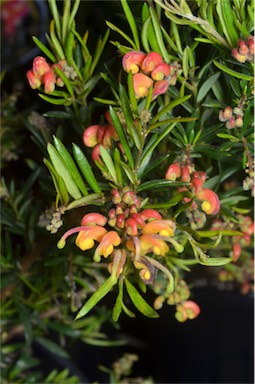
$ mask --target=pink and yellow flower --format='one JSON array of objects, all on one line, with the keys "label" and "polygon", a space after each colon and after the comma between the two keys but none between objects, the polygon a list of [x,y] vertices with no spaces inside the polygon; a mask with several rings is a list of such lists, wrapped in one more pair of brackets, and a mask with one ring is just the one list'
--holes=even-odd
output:
[{"label": "pink and yellow flower", "polygon": [[99,245],[98,246],[95,251],[94,258],[95,261],[100,261],[102,256],[106,258],[114,251],[114,247],[118,246],[121,242],[121,240],[117,232],[115,231],[108,231],[101,240]]},{"label": "pink and yellow flower", "polygon": [[218,213],[220,209],[220,202],[218,197],[216,193],[210,189],[204,188],[203,190],[196,194],[197,199],[201,201],[202,201],[201,207],[204,212],[209,215],[214,215]]},{"label": "pink and yellow flower", "polygon": [[151,87],[153,86],[153,80],[149,77],[146,75],[142,73],[136,73],[133,77],[134,91],[137,98],[141,98],[147,96],[150,88]]}]

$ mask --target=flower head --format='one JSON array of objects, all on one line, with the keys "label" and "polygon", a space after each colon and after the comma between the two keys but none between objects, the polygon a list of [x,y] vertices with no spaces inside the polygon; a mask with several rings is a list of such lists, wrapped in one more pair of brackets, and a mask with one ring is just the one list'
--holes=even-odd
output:
[{"label": "flower head", "polygon": [[33,65],[32,69],[34,74],[37,76],[43,76],[43,75],[51,70],[50,66],[47,62],[45,58],[41,56],[36,56],[33,61]]}]

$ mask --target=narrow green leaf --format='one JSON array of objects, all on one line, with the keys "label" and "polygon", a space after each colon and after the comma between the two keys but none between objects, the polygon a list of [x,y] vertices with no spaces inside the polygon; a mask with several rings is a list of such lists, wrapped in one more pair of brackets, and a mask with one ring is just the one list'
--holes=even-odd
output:
[{"label": "narrow green leaf", "polygon": [[199,89],[197,96],[197,102],[200,103],[201,101],[208,93],[221,74],[222,73],[218,72],[208,78],[202,85]]},{"label": "narrow green leaf", "polygon": [[52,15],[55,23],[57,35],[58,35],[58,38],[61,38],[61,24],[60,20],[59,13],[56,3],[56,0],[50,0],[48,4]]},{"label": "narrow green leaf", "polygon": [[57,173],[61,176],[65,183],[67,189],[70,194],[74,199],[78,199],[82,196],[77,186],[73,180],[71,175],[69,171],[60,156],[57,151],[52,144],[48,143],[47,148],[50,158],[55,169]]},{"label": "narrow green leaf", "polygon": [[32,38],[34,42],[39,48],[53,63],[57,62],[57,60],[50,50],[36,37],[34,35]]},{"label": "narrow green leaf", "polygon": [[118,135],[121,143],[123,147],[125,155],[126,155],[130,166],[133,170],[134,164],[133,158],[132,156],[129,145],[128,144],[126,135],[118,116],[114,109],[110,106],[109,109],[111,119]]},{"label": "narrow green leaf", "polygon": [[112,317],[114,322],[117,322],[122,311],[123,295],[123,280],[124,279],[120,278],[118,286],[119,286],[119,290],[117,298],[113,308]]},{"label": "narrow green leaf", "polygon": [[145,182],[139,185],[137,189],[138,192],[149,189],[152,190],[155,188],[163,188],[161,189],[172,187],[180,187],[188,185],[186,184],[188,183],[180,182],[175,182],[168,180],[162,179],[158,179],[160,180],[153,180]]},{"label": "narrow green leaf", "polygon": [[72,102],[70,101],[69,103],[68,99],[59,98],[55,98],[47,96],[43,94],[39,94],[41,93],[37,94],[44,100],[52,104],[57,105],[63,105],[67,106],[71,104]]},{"label": "narrow green leaf", "polygon": [[145,162],[148,157],[151,156],[151,155],[154,150],[159,144],[172,130],[175,127],[176,123],[171,123],[166,129],[165,128],[161,134],[155,134],[156,138],[156,139],[148,149],[144,151],[143,155],[141,159],[140,166],[142,166],[143,162]]},{"label": "narrow green leaf", "polygon": [[55,71],[60,78],[61,78],[69,93],[72,97],[74,96],[74,92],[73,87],[70,80],[68,79],[62,70],[59,69],[61,68],[55,67]]},{"label": "narrow green leaf", "polygon": [[125,283],[128,294],[136,308],[144,315],[150,318],[155,318],[159,317],[158,313],[146,302],[137,290],[127,278],[125,278]]},{"label": "narrow green leaf", "polygon": [[201,237],[212,237],[220,235],[225,236],[241,236],[242,234],[243,233],[238,231],[232,230],[211,230],[207,231],[197,231],[197,234]]},{"label": "narrow green leaf", "polygon": [[66,210],[71,210],[71,209],[79,207],[98,203],[100,199],[102,200],[103,195],[98,193],[95,193],[81,198],[70,203],[66,208]]},{"label": "narrow green leaf", "polygon": [[117,147],[116,149],[115,147],[114,152],[114,163],[117,177],[118,183],[119,186],[123,186],[123,177],[121,165],[121,158],[120,153]]},{"label": "narrow green leaf", "polygon": [[69,200],[69,197],[67,189],[65,184],[62,178],[56,171],[52,164],[46,159],[43,160],[49,170],[54,184],[56,190],[62,204],[67,204]]},{"label": "narrow green leaf", "polygon": [[168,104],[162,109],[157,113],[151,121],[151,125],[158,121],[158,120],[170,111],[175,107],[183,103],[189,99],[192,95],[187,95],[181,98],[178,98],[172,101]]},{"label": "narrow green leaf", "polygon": [[64,45],[66,41],[69,24],[70,11],[71,7],[71,0],[65,0],[63,4],[63,9],[62,24],[62,40],[61,40]]},{"label": "narrow green leaf", "polygon": [[162,34],[161,29],[157,15],[155,11],[152,7],[149,7],[149,9],[151,17],[154,30],[158,45],[159,45],[160,51],[159,53],[161,54],[165,62],[169,63],[169,58],[168,53],[165,46]]},{"label": "narrow green leaf", "polygon": [[222,70],[230,75],[243,80],[249,81],[253,80],[253,76],[252,76],[235,71],[218,62],[214,60],[213,62],[215,66]]},{"label": "narrow green leaf", "polygon": [[132,40],[132,38],[131,40],[127,34],[126,34],[119,28],[110,22],[108,21],[106,21],[107,26],[113,30],[118,33],[126,40],[127,40],[134,50],[136,50],[136,45]]},{"label": "narrow green leaf", "polygon": [[129,99],[131,103],[132,108],[134,112],[134,113],[138,115],[138,107],[136,98],[134,90],[133,77],[132,72],[131,74],[131,70],[128,74],[128,87]]},{"label": "narrow green leaf", "polygon": [[69,21],[68,30],[72,29],[71,28],[76,15],[80,4],[80,0],[74,0],[76,1],[72,4],[72,8],[71,13],[69,17]]},{"label": "narrow green leaf", "polygon": [[131,10],[126,0],[121,0],[122,7],[124,11],[126,18],[128,22],[133,35],[135,46],[136,44],[136,50],[139,51],[140,49],[139,35],[137,29],[136,23]]},{"label": "narrow green leaf", "polygon": [[102,192],[96,179],[89,163],[87,159],[82,151],[77,145],[73,144],[73,151],[75,159],[83,175],[90,186],[94,192],[98,193]]},{"label": "narrow green leaf", "polygon": [[221,266],[225,265],[229,263],[234,259],[230,258],[222,257],[214,258],[209,257],[203,260],[200,259],[199,262],[199,264],[206,266]]},{"label": "narrow green leaf", "polygon": [[133,171],[129,168],[127,164],[125,164],[122,160],[120,163],[126,175],[133,185],[137,184],[136,183],[136,176]]},{"label": "narrow green leaf", "polygon": [[60,156],[64,162],[64,163],[68,169],[75,183],[83,194],[84,196],[88,195],[88,192],[86,187],[78,170],[71,156],[63,144],[58,138],[54,136],[54,144]]},{"label": "narrow green leaf", "polygon": [[105,147],[101,145],[100,148],[100,154],[108,171],[111,176],[114,183],[118,185],[118,183],[116,171],[113,161],[108,151]]},{"label": "narrow green leaf", "polygon": [[79,319],[85,316],[101,299],[109,293],[118,280],[116,276],[115,275],[111,275],[93,294],[88,300],[82,307],[78,313],[75,318],[75,320]]},{"label": "narrow green leaf", "polygon": [[110,31],[109,29],[108,29],[105,34],[102,40],[100,38],[94,51],[94,53],[91,64],[90,71],[90,75],[92,75],[96,66],[97,65],[99,60],[101,56],[106,43],[107,42]]},{"label": "narrow green leaf", "polygon": [[[73,56],[74,44],[75,38],[74,40],[74,35],[71,29],[70,31],[69,29],[66,41],[65,50],[65,55],[68,65],[71,66],[72,64]],[[73,28],[74,30],[74,25]]]},{"label": "narrow green leaf", "polygon": [[127,126],[128,131],[134,142],[138,150],[139,148],[140,150],[142,143],[141,138],[141,134],[138,129],[138,127],[134,125],[134,118],[130,107],[130,103],[126,92],[123,86],[120,83],[119,88],[119,93],[121,104],[125,119],[125,122]]},{"label": "narrow green leaf", "polygon": [[59,60],[61,60],[65,58],[65,55],[62,47],[60,42],[57,37],[55,33],[54,26],[54,20],[52,20],[50,24],[50,39],[53,47],[57,55]]},{"label": "narrow green leaf", "polygon": [[236,16],[233,10],[232,2],[229,0],[218,0],[216,6],[216,10],[219,16],[220,22],[222,26],[223,31],[227,41],[228,41],[230,47],[235,47],[237,42],[239,38],[238,34],[235,28],[235,20]]},{"label": "narrow green leaf", "polygon": [[70,357],[68,353],[54,342],[41,336],[37,336],[35,340],[44,347],[52,353],[60,357],[67,359]]}]

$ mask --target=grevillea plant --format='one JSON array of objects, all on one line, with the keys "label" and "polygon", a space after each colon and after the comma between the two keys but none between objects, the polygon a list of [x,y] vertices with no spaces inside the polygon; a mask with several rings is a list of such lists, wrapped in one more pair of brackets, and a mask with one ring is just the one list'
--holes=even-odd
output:
[{"label": "grevillea plant", "polygon": [[[164,302],[176,306],[176,319],[181,322],[195,317],[201,312],[199,307],[193,300],[186,279],[194,265],[200,264],[202,268],[213,267],[220,279],[238,279],[243,291],[249,292],[252,264],[250,252],[253,223],[250,210],[250,195],[253,191],[252,131],[253,71],[254,45],[252,11],[252,3],[238,0],[194,1],[191,6],[185,1],[167,1],[142,2],[139,22],[133,17],[131,7],[126,0],[120,0],[130,34],[107,20],[108,29],[103,40],[99,40],[95,53],[91,54],[87,46],[88,34],[81,36],[75,29],[75,16],[80,2],[64,1],[64,14],[60,16],[54,0],[49,2],[53,16],[48,37],[49,49],[34,37],[35,43],[41,48],[43,56],[35,57],[27,78],[31,87],[39,90],[39,96],[47,102],[64,107],[61,112],[48,111],[47,116],[64,117],[70,120],[69,131],[74,123],[79,128],[81,144],[64,142],[56,135],[47,146],[48,156],[44,161],[50,172],[56,191],[55,212],[47,226],[50,232],[59,234],[57,245],[60,255],[67,247],[69,252],[80,255],[92,269],[103,271],[104,279],[92,294],[76,310],[76,319],[82,318],[112,290],[115,297],[112,313],[113,320],[117,321],[122,311],[132,317],[136,316],[129,307],[131,302],[145,316],[156,318]],[[110,29],[115,49],[115,70],[111,71],[111,63],[99,74],[93,74],[108,39]],[[96,113],[88,118],[84,112],[88,103],[95,103],[102,112],[101,117]],[[70,227],[67,212],[75,210],[75,224]],[[104,95],[95,92],[98,81],[105,90]],[[148,299],[147,290],[152,290],[155,295],[153,303]],[[87,280],[85,271],[76,282]],[[93,90],[94,97],[87,99]]]}]

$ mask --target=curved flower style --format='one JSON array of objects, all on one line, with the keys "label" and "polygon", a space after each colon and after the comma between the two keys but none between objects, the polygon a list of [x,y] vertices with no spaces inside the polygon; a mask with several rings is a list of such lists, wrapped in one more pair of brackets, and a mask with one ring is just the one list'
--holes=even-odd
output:
[{"label": "curved flower style", "polygon": [[210,189],[204,188],[201,192],[197,193],[196,196],[198,200],[202,201],[201,209],[207,214],[212,215],[214,215],[218,213],[220,209],[220,204],[219,199],[216,193]]},{"label": "curved flower style", "polygon": [[174,234],[175,229],[175,225],[173,221],[169,220],[154,220],[146,224],[142,230],[143,234],[158,234],[162,236],[173,236]]}]

